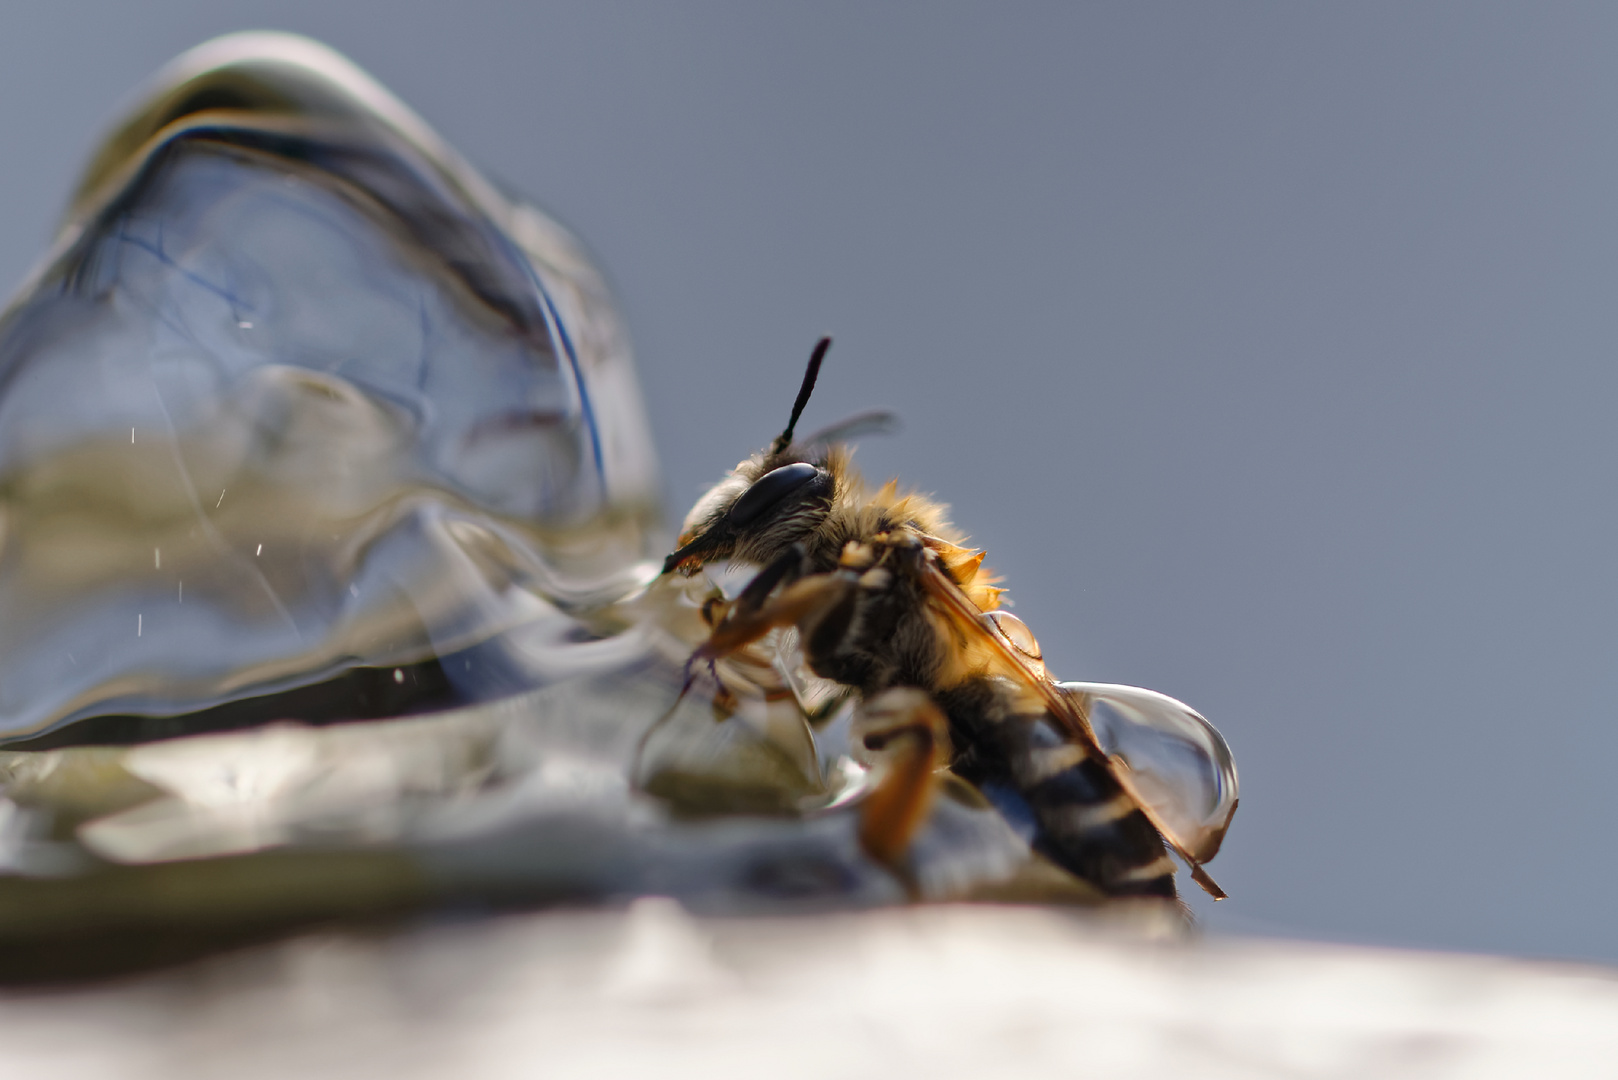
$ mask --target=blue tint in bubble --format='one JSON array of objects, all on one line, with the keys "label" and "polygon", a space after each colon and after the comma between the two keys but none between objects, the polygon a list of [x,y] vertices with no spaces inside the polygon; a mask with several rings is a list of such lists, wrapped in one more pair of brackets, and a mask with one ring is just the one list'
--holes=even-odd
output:
[{"label": "blue tint in bubble", "polygon": [[539,212],[501,197],[403,106],[342,58],[300,38],[253,34],[215,42],[177,61],[108,141],[83,182],[55,252],[0,321],[0,529],[0,737],[127,741],[294,715],[305,720],[377,718],[475,701],[543,680],[501,636],[543,622],[624,594],[643,580],[657,518],[655,461],[622,328],[599,276],[566,233]]}]

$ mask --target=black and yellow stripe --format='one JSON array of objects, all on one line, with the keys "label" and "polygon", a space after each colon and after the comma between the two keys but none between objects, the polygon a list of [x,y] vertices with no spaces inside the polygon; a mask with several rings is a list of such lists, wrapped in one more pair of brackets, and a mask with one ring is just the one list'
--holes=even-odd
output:
[{"label": "black and yellow stripe", "polygon": [[1060,866],[1112,896],[1176,897],[1174,866],[1160,835],[1100,762],[1065,737],[1050,714],[1019,712],[1016,706],[1026,698],[1003,678],[976,678],[939,694],[958,753],[953,769],[981,789],[1013,819],[1024,818],[1032,827],[1031,846]]}]

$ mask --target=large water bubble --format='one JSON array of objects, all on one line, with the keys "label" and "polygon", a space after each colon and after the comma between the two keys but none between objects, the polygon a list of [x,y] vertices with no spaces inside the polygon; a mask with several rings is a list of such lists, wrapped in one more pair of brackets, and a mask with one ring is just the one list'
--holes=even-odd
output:
[{"label": "large water bubble", "polygon": [[298,38],[258,35],[226,39],[181,58],[116,131],[89,171],[54,251],[0,324],[0,736],[13,745],[124,742],[290,716],[305,720],[388,716],[486,699],[541,680],[539,671],[489,644],[510,629],[622,594],[635,584],[656,522],[656,467],[623,334],[600,279],[565,232],[537,211],[499,196],[384,90],[335,54]]}]

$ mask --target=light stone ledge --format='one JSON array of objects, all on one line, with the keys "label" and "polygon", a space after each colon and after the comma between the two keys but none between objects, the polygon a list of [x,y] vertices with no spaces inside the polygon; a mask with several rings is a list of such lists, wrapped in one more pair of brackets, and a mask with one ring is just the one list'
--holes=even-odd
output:
[{"label": "light stone ledge", "polygon": [[63,991],[12,993],[0,1000],[0,1075],[58,1080],[272,1078],[732,1077],[820,1080],[848,1077],[969,1077],[1422,1078],[1618,1077],[1618,971],[1602,967],[1264,940],[1185,938],[1141,920],[1109,920],[1048,909],[977,906],[915,908],[807,917],[697,919],[670,901],[653,899],[618,912],[549,913],[419,928],[390,934],[309,936],[130,980]]}]

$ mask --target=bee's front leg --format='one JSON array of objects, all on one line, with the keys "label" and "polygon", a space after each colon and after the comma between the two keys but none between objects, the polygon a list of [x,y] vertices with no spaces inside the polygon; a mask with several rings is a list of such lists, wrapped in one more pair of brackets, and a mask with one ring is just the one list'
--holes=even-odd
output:
[{"label": "bee's front leg", "polygon": [[758,572],[737,597],[730,611],[745,613],[755,612],[761,608],[770,595],[777,587],[793,584],[804,576],[807,559],[807,553],[802,543],[794,543],[784,553]]},{"label": "bee's front leg", "polygon": [[690,664],[722,658],[754,642],[774,628],[796,625],[835,605],[858,585],[848,574],[827,573],[802,577],[786,587],[771,599],[744,605],[741,596],[714,629],[708,639],[693,654]]},{"label": "bee's front leg", "polygon": [[[807,553],[801,544],[793,544],[788,551],[758,572],[734,601],[717,596],[711,597],[702,605],[701,614],[710,630],[710,644],[714,634],[735,616],[747,620],[756,618],[771,593],[783,584],[790,585],[803,576]],[[687,659],[684,669],[684,686],[690,688],[696,664],[704,661],[716,683],[723,685],[715,668],[715,660],[748,643],[744,641],[722,651],[700,648]]]},{"label": "bee's front leg", "polygon": [[937,774],[948,762],[950,755],[947,718],[928,694],[916,688],[897,687],[877,695],[862,704],[855,714],[851,735],[876,756],[878,783],[861,805],[860,843],[871,856],[907,878],[900,861],[931,806],[937,787]]}]

